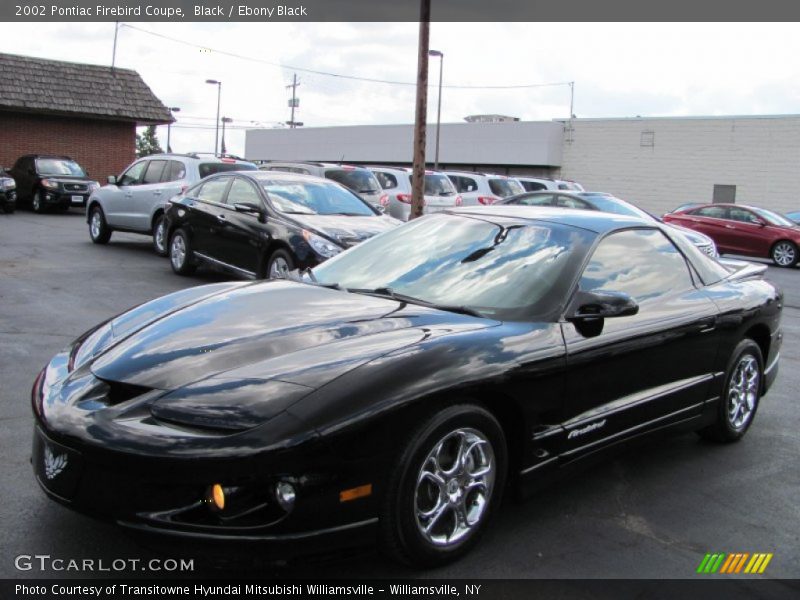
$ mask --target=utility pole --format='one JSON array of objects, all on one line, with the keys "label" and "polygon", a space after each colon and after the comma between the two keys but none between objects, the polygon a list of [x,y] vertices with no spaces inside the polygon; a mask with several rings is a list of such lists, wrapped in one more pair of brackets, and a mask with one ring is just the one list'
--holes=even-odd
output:
[{"label": "utility pole", "polygon": [[115,20],[115,29],[113,45],[112,58],[112,63],[111,68],[113,72],[115,67],[116,57],[117,45],[117,41],[119,26],[119,22]]},{"label": "utility pole", "polygon": [[291,114],[290,121],[286,124],[293,128],[302,124],[295,121],[295,109],[299,107],[299,99],[296,95],[296,90],[300,83],[297,79],[296,72],[293,76],[293,83],[286,86],[286,89],[292,88],[292,96],[289,102],[289,106],[291,110]]},{"label": "utility pole", "polygon": [[415,122],[413,149],[412,189],[412,201],[409,220],[422,216],[424,205],[424,186],[425,166],[427,98],[428,84],[428,63],[430,19],[430,0],[421,0],[420,9],[420,22],[418,48],[418,63]]}]

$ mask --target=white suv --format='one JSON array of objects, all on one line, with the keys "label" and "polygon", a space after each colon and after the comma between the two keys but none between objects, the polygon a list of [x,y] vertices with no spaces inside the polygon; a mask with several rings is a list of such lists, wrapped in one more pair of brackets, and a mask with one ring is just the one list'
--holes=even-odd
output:
[{"label": "white suv", "polygon": [[522,193],[526,190],[516,178],[499,175],[465,171],[446,171],[445,173],[453,183],[457,191],[461,195],[463,206],[480,205],[489,205],[507,197]]},{"label": "white suv", "polygon": [[561,190],[581,192],[585,191],[582,185],[576,182],[567,180],[555,180],[547,178],[542,178],[523,176],[516,176],[516,178],[522,185],[526,191],[536,191],[547,190],[552,191]]},{"label": "white suv", "polygon": [[[408,167],[367,167],[373,172],[387,196],[386,212],[393,217],[406,222],[410,216],[412,193],[412,175],[413,169]],[[437,212],[462,205],[462,200],[451,181],[443,172],[426,170],[424,178],[424,206],[423,210],[425,214]]]},{"label": "white suv", "polygon": [[118,177],[110,176],[106,185],[94,191],[87,202],[87,219],[91,241],[97,244],[106,244],[114,231],[139,233],[153,236],[154,251],[161,256],[167,256],[165,231],[164,212],[167,201],[174,196],[183,192],[190,186],[207,176],[224,171],[257,170],[256,164],[226,155],[216,156],[212,154],[194,153],[190,154],[157,154],[144,157],[134,162]]}]

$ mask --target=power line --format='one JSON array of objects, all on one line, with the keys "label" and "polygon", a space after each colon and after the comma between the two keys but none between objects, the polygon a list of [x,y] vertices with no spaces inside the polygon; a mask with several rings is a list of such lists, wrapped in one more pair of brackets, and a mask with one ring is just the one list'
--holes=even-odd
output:
[{"label": "power line", "polygon": [[[350,80],[391,85],[416,86],[416,82],[395,81],[329,72],[282,64],[262,59],[213,48],[162,34],[126,23],[120,23],[120,26],[176,43],[202,50],[209,51],[222,55],[290,70],[318,75]],[[484,90],[523,89],[562,86],[567,86],[573,82],[559,82],[514,85],[443,85],[442,88],[453,89],[480,89]]]}]

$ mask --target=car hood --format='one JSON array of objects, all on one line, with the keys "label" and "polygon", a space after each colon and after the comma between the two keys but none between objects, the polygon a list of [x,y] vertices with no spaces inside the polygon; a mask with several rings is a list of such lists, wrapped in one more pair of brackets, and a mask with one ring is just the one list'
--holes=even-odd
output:
[{"label": "car hood", "polygon": [[398,348],[419,342],[437,331],[448,332],[497,325],[494,321],[407,304],[384,298],[349,293],[291,281],[269,281],[230,288],[147,322],[137,330],[92,358],[89,367],[94,376],[104,381],[151,389],[174,390],[199,381],[221,377],[231,380],[279,380],[315,389],[350,369]]},{"label": "car hood", "polygon": [[398,226],[401,222],[387,215],[379,216],[307,215],[291,215],[292,219],[303,227],[314,231],[345,247],[349,247],[380,233]]}]

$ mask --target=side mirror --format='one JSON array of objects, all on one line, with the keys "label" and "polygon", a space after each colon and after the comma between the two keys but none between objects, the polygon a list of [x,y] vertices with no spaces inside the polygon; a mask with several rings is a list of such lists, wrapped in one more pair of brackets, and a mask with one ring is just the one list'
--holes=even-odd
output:
[{"label": "side mirror", "polygon": [[255,204],[249,203],[234,203],[233,208],[238,212],[258,216],[259,221],[265,222],[265,213],[263,209],[259,206]]},{"label": "side mirror", "polygon": [[117,177],[112,175],[107,177],[107,183],[111,185],[117,185]]},{"label": "side mirror", "polygon": [[593,337],[599,335],[603,330],[604,319],[634,315],[638,313],[639,306],[631,296],[622,292],[584,291],[579,290],[575,297],[567,314],[566,318],[575,325],[579,332],[586,337]]}]

